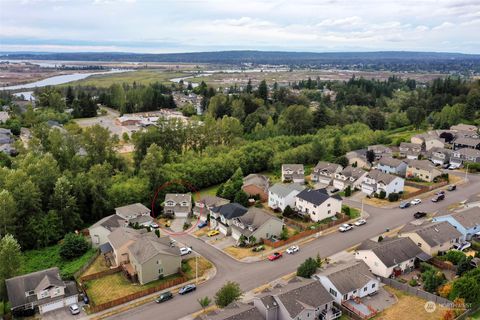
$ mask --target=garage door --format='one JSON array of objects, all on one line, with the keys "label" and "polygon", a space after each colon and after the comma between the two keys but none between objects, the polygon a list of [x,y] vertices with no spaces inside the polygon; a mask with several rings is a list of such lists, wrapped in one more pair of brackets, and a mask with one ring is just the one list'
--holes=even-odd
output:
[{"label": "garage door", "polygon": [[77,295],[73,295],[75,296],[72,296],[65,298],[65,306],[68,306],[78,302]]},{"label": "garage door", "polygon": [[49,303],[44,304],[39,306],[39,311],[41,314],[44,313],[64,307],[64,301],[63,299],[61,300]]}]

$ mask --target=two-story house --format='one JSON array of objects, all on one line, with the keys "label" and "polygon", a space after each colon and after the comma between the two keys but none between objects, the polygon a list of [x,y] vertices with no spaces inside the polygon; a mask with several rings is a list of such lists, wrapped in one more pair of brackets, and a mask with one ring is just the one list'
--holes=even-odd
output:
[{"label": "two-story house", "polygon": [[385,173],[387,173],[402,176],[404,177],[406,172],[407,167],[407,163],[405,161],[398,159],[390,157],[383,157],[378,161],[377,168],[377,169]]},{"label": "two-story house", "polygon": [[292,182],[302,184],[306,183],[305,182],[305,176],[304,165],[302,164],[283,164],[281,169],[282,173],[281,178],[282,182]]},{"label": "two-story house", "polygon": [[284,223],[276,217],[259,208],[252,207],[243,215],[232,219],[231,230],[232,228],[232,238],[239,242],[243,238],[247,243],[251,241],[255,242],[261,239],[269,239],[273,236],[278,237],[282,231]]},{"label": "two-story house", "polygon": [[333,182],[333,187],[342,190],[346,189],[349,185],[351,189],[359,189],[364,178],[368,172],[362,169],[353,167],[352,166],[348,166],[340,172],[335,174]]},{"label": "two-story house", "polygon": [[355,258],[363,261],[366,263],[373,274],[387,278],[393,275],[397,276],[407,271],[407,272],[413,270],[415,266],[415,262],[417,258],[425,261],[431,258],[420,249],[410,238],[406,237],[407,238],[386,238],[379,242],[368,240],[364,241],[357,249],[355,253]]},{"label": "two-story house", "polygon": [[462,211],[456,212],[454,213],[436,217],[434,217],[432,221],[436,222],[440,222],[444,221],[448,222],[456,228],[462,235],[462,240],[469,240],[476,234],[480,233],[480,207],[473,207]]},{"label": "two-story house", "polygon": [[373,151],[375,155],[375,159],[379,159],[383,156],[392,156],[393,150],[389,147],[382,145],[370,145],[372,146],[368,146],[367,150],[369,151]]},{"label": "two-story house", "polygon": [[295,208],[295,196],[306,188],[304,186],[296,183],[287,184],[278,183],[269,188],[268,206],[275,210],[279,210],[283,211],[288,206],[293,209]]},{"label": "two-story house", "polygon": [[418,159],[422,151],[422,145],[420,144],[409,143],[405,142],[401,142],[399,148],[399,154],[401,157],[413,160]]},{"label": "two-story house", "polygon": [[480,150],[480,139],[476,138],[462,137],[458,137],[460,138],[455,139],[453,143],[453,149],[456,150],[462,149],[464,148],[468,148]]},{"label": "two-story house", "polygon": [[165,195],[164,208],[164,214],[174,216],[178,218],[185,218],[189,216],[191,212],[192,208],[192,198],[190,193],[184,194],[178,194],[168,193]]},{"label": "two-story house", "polygon": [[469,132],[473,134],[477,134],[478,132],[478,127],[471,125],[460,123],[461,124],[454,125],[450,127],[450,130],[458,132]]},{"label": "two-story house", "polygon": [[361,187],[362,192],[368,195],[379,194],[383,191],[387,197],[392,193],[398,193],[403,192],[404,186],[404,179],[400,177],[389,174],[376,169],[372,169],[364,178]]},{"label": "two-story house", "polygon": [[435,181],[433,180],[442,174],[442,171],[433,165],[430,161],[426,160],[410,160],[407,167],[406,176],[408,178],[417,178],[424,181],[429,182]]},{"label": "two-story house", "polygon": [[432,148],[428,151],[427,156],[428,158],[433,164],[438,165],[443,165],[449,163],[452,155],[452,151],[451,149],[439,148]]},{"label": "two-story house", "polygon": [[268,199],[268,191],[270,183],[268,177],[258,174],[250,174],[243,178],[242,190],[250,196],[253,197],[259,197],[262,202],[266,202]]},{"label": "two-story house", "polygon": [[227,236],[231,234],[231,228],[232,220],[242,216],[249,210],[241,205],[237,203],[229,203],[218,207],[213,207],[210,211],[210,229],[217,229],[223,234]]},{"label": "two-story house", "polygon": [[312,221],[316,222],[332,217],[341,212],[342,202],[342,198],[337,195],[329,195],[327,189],[319,189],[315,190],[311,189],[306,189],[297,194],[295,202],[295,207],[299,213],[310,217]]},{"label": "two-story house", "polygon": [[98,247],[108,242],[108,235],[116,229],[116,228],[123,227],[127,224],[127,220],[124,219],[116,214],[114,214],[103,218],[88,228],[93,247]]},{"label": "two-story house", "polygon": [[453,151],[452,155],[450,159],[450,163],[456,165],[460,166],[467,162],[478,163],[480,163],[480,150],[468,148],[464,148]]},{"label": "two-story house", "polygon": [[320,161],[315,167],[311,175],[311,180],[322,184],[329,185],[331,184],[336,173],[339,173],[343,169],[341,165],[327,162]]},{"label": "two-story house", "polygon": [[150,224],[153,220],[150,214],[152,212],[147,207],[140,203],[132,204],[116,208],[115,209],[116,215],[120,217],[125,220],[127,224],[133,224],[146,225]]},{"label": "two-story house", "polygon": [[421,145],[424,150],[428,151],[432,149],[433,148],[444,148],[445,146],[445,140],[436,135],[428,133],[424,133],[422,134],[418,134],[412,137],[411,139],[411,143]]},{"label": "two-story house", "polygon": [[366,155],[367,149],[361,149],[357,150],[354,150],[346,153],[346,157],[349,161],[349,165],[355,167],[369,169],[371,166],[366,157]]},{"label": "two-story house", "polygon": [[445,252],[451,249],[453,245],[461,242],[462,234],[454,227],[449,222],[444,221],[442,222],[433,222],[435,223],[426,222],[419,224],[410,223],[406,225],[399,231],[398,236],[401,237],[408,237],[422,249],[426,253],[429,255],[434,256],[441,252]]},{"label": "two-story house", "polygon": [[207,221],[208,216],[212,208],[221,206],[225,204],[230,203],[230,200],[219,197],[217,196],[205,195],[196,201],[195,200],[195,205],[193,209],[193,214],[198,217],[200,214],[200,221]]},{"label": "two-story house", "polygon": [[74,281],[66,282],[61,279],[58,267],[51,268],[11,278],[5,281],[8,297],[11,307],[12,314],[19,317],[28,316],[32,316],[38,310],[40,314],[59,309],[77,303],[78,299],[78,293],[76,285]]}]

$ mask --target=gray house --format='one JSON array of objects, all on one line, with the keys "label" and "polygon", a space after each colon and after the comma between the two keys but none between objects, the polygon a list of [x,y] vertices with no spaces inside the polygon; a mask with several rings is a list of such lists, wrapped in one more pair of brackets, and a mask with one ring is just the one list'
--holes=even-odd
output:
[{"label": "gray house", "polygon": [[165,195],[164,209],[164,213],[168,215],[173,215],[176,217],[182,217],[184,218],[189,216],[192,210],[192,198],[190,193],[184,194],[177,194],[169,193]]},{"label": "gray house", "polygon": [[281,180],[284,182],[291,182],[303,184],[305,182],[305,178],[304,173],[305,173],[303,164],[283,164],[281,169],[282,171],[282,175]]},{"label": "gray house", "polygon": [[238,242],[243,235],[247,241],[250,239],[255,238],[257,241],[261,239],[268,239],[274,236],[279,236],[283,228],[283,222],[275,216],[271,215],[263,210],[258,208],[252,207],[243,215],[236,218],[233,218],[231,227],[232,229],[232,237]]},{"label": "gray house", "polygon": [[88,228],[93,247],[98,247],[108,242],[108,235],[115,229],[126,225],[128,221],[116,214],[114,214],[103,218]]},{"label": "gray house", "polygon": [[206,221],[209,214],[209,212],[212,208],[224,205],[230,203],[230,200],[215,196],[206,195],[201,197],[198,201],[195,201],[195,204],[193,210],[193,214],[198,217],[200,214],[200,220],[202,221]]},{"label": "gray house", "polygon": [[132,204],[116,208],[115,209],[116,215],[117,215],[125,220],[129,223],[133,224],[137,223],[140,225],[144,224],[145,225],[149,224],[153,220],[150,215],[150,211],[147,207],[140,203]]},{"label": "gray house", "polygon": [[237,203],[230,203],[217,207],[215,207],[210,210],[210,229],[218,229],[222,234],[227,235],[231,235],[231,227],[233,218],[238,218],[244,215],[248,210],[248,209],[241,205]]},{"label": "gray house", "polygon": [[379,161],[378,160],[377,169],[385,173],[394,174],[399,175],[404,177],[406,172],[407,167],[407,163],[404,161],[390,157],[382,157]]},{"label": "gray house", "polygon": [[464,148],[453,151],[450,161],[451,164],[461,165],[465,162],[467,162],[480,163],[480,150],[468,148]]}]

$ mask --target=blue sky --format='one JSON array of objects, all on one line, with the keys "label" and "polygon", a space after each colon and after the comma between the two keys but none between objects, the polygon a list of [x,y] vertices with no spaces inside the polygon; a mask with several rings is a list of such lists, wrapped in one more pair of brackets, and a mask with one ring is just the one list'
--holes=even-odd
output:
[{"label": "blue sky", "polygon": [[144,52],[155,53],[251,49],[256,50],[313,51],[360,51],[399,50],[480,53],[480,0],[155,0],[0,0],[0,51],[53,51],[57,52],[102,51]]}]

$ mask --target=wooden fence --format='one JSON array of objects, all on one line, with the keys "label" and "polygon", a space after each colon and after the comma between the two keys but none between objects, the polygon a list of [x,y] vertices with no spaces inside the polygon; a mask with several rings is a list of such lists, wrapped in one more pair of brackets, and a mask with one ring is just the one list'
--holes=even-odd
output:
[{"label": "wooden fence", "polygon": [[411,198],[415,197],[419,195],[433,190],[447,185],[450,183],[448,181],[444,181],[434,184],[430,186],[426,186],[410,181],[405,181],[404,185],[414,187],[420,189],[420,190],[410,193],[402,195],[402,199]]},{"label": "wooden fence", "polygon": [[344,223],[349,220],[350,220],[350,217],[346,216],[343,217],[338,219],[334,221],[324,224],[321,225],[317,228],[313,229],[309,229],[301,232],[288,238],[287,240],[281,240],[274,242],[270,240],[266,239],[263,239],[263,243],[274,248],[277,248],[296,241],[300,239],[322,231],[337,225]]},{"label": "wooden fence", "polygon": [[92,313],[100,312],[101,311],[120,305],[157,292],[168,288],[174,286],[184,283],[189,279],[184,276],[178,278],[166,281],[159,285],[154,287],[148,288],[144,290],[107,302],[102,304],[96,305],[91,300],[91,309]]},{"label": "wooden fence", "polygon": [[97,249],[96,253],[88,260],[88,262],[83,265],[79,270],[74,273],[74,279],[78,279],[91,265],[99,255],[100,254],[100,250]]},{"label": "wooden fence", "polygon": [[419,297],[428,301],[432,301],[439,304],[446,305],[452,305],[451,301],[447,299],[433,294],[411,286],[389,278],[380,277],[382,283],[388,285],[397,289]]},{"label": "wooden fence", "polygon": [[80,277],[80,282],[83,282],[95,279],[98,279],[108,275],[114,274],[122,271],[121,265],[117,267],[113,268],[95,273],[86,275]]},{"label": "wooden fence", "polygon": [[428,262],[437,267],[441,269],[454,271],[458,270],[456,266],[439,259],[435,257],[434,257]]}]

